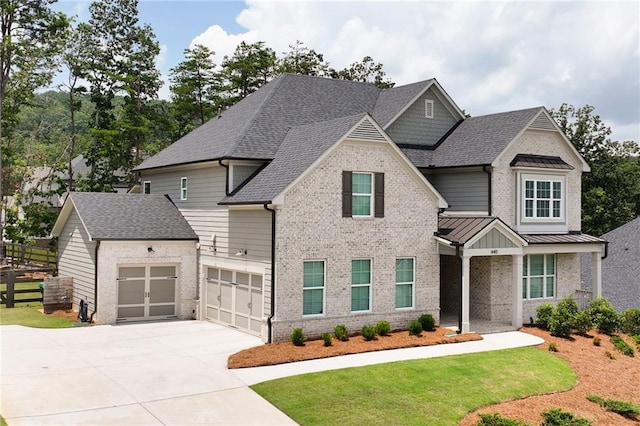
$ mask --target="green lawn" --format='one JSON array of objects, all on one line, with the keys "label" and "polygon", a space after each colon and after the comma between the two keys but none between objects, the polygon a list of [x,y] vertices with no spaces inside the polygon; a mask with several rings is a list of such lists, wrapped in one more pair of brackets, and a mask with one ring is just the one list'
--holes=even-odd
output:
[{"label": "green lawn", "polygon": [[0,325],[20,325],[38,328],[62,328],[71,327],[74,322],[67,319],[44,314],[40,312],[43,306],[42,303],[34,302],[29,303],[17,303],[14,308],[6,308],[5,305],[0,305]]},{"label": "green lawn", "polygon": [[412,361],[407,361],[316,373],[279,379],[254,385],[253,389],[301,425],[319,425],[338,424],[342,426],[353,425],[455,425],[471,410],[488,404],[529,395],[569,389],[576,384],[576,376],[564,361],[552,355],[533,348],[520,348],[506,350]]}]

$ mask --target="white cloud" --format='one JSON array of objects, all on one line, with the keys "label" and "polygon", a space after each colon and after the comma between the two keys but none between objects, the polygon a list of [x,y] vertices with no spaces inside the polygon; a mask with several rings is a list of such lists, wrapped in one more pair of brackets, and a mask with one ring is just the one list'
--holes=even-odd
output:
[{"label": "white cloud", "polygon": [[459,105],[473,115],[541,105],[556,109],[563,101],[578,105],[593,104],[605,122],[611,126],[615,123],[614,136],[640,141],[640,4],[636,2],[409,2],[249,1],[236,20],[247,31],[231,35],[215,24],[191,42],[205,44],[217,53],[218,63],[225,54],[230,55],[240,41],[263,41],[280,54],[298,39],[325,56],[332,66],[339,69],[368,55],[382,63],[388,76],[399,84],[436,77]]}]

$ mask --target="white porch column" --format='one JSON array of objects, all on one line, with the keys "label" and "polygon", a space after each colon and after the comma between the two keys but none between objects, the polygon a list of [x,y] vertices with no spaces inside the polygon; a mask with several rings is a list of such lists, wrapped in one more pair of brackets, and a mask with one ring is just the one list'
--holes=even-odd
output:
[{"label": "white porch column", "polygon": [[523,285],[523,255],[520,254],[511,256],[513,264],[512,268],[513,272],[514,291],[513,295],[512,312],[512,326],[519,328],[523,325],[522,313],[523,309],[523,301],[522,297]]},{"label": "white porch column", "polygon": [[592,252],[592,292],[594,298],[602,296],[602,277],[601,252]]},{"label": "white porch column", "polygon": [[462,324],[462,333],[468,333],[470,330],[470,317],[469,313],[470,299],[470,256],[462,256]]}]

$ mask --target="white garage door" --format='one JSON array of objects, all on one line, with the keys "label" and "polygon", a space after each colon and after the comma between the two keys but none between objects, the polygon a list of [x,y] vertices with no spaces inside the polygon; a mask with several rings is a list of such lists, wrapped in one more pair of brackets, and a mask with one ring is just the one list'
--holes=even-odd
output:
[{"label": "white garage door", "polygon": [[218,321],[257,335],[261,334],[261,324],[263,313],[262,287],[263,283],[262,276],[243,272],[207,267],[206,298],[206,319]]},{"label": "white garage door", "polygon": [[155,265],[135,266],[119,267],[117,280],[118,292],[117,321],[165,319],[176,317],[176,283],[177,279],[175,266]]}]

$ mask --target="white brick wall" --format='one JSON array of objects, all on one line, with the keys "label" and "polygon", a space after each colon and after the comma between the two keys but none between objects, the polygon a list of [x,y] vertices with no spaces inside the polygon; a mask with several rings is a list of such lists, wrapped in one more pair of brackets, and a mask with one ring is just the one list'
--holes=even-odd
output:
[{"label": "white brick wall", "polygon": [[[285,195],[284,206],[277,212],[276,283],[276,313],[274,321],[274,341],[286,340],[294,327],[303,327],[306,337],[317,337],[323,332],[331,332],[336,324],[346,324],[350,331],[359,331],[363,324],[372,324],[381,319],[389,320],[395,328],[406,328],[407,322],[427,311],[439,319],[439,259],[433,233],[437,228],[437,201],[422,181],[405,166],[387,144],[371,144],[343,143]],[[385,173],[385,217],[372,219],[343,218],[341,214],[342,174],[343,170]],[[322,317],[302,318],[302,273],[304,260],[326,260],[325,291],[326,311]],[[351,259],[372,258],[372,312],[351,314],[350,309]],[[414,257],[416,273],[415,310],[397,311],[395,307],[395,261],[396,257]]]}]

